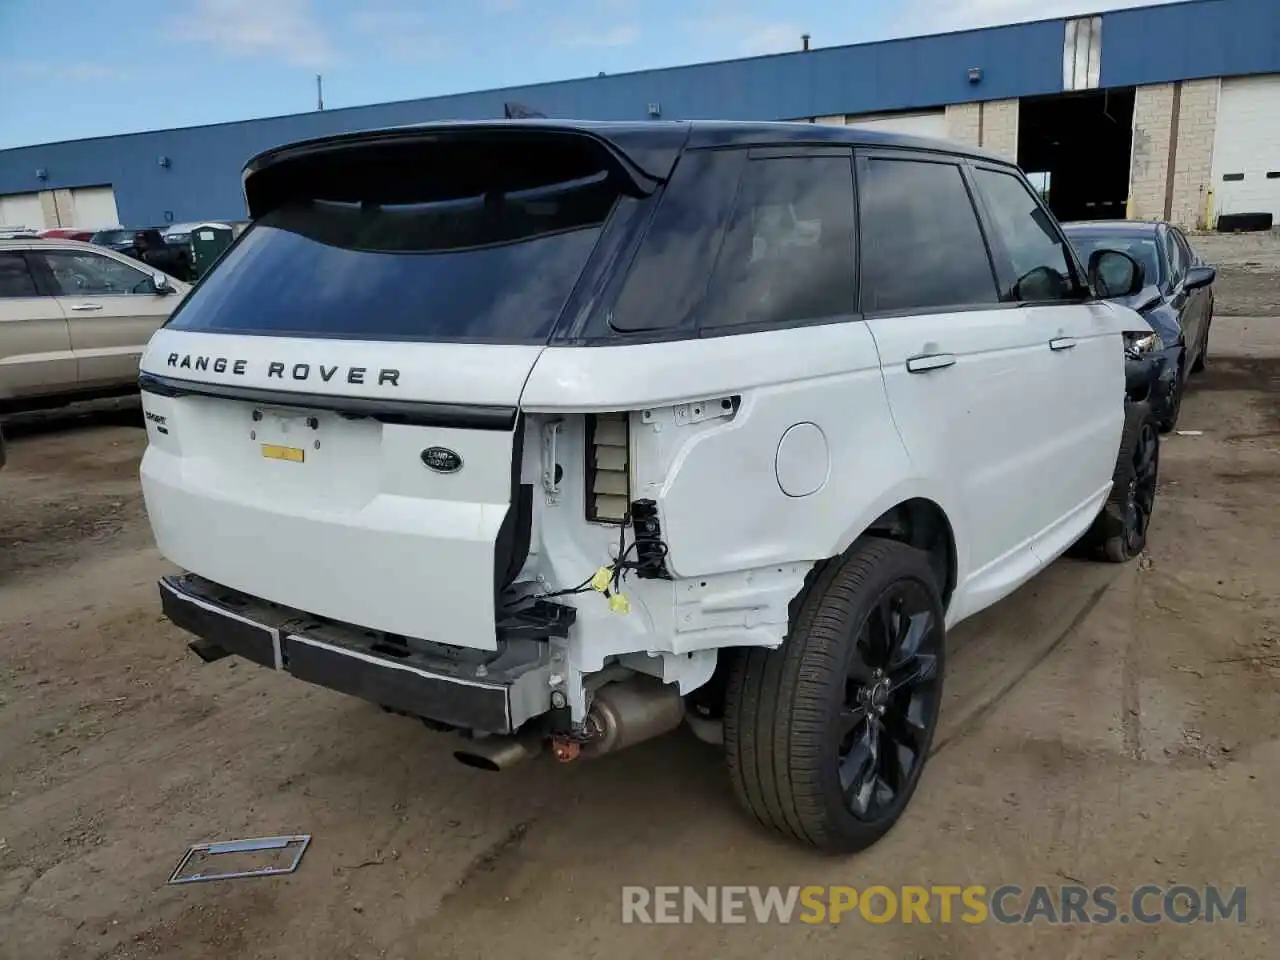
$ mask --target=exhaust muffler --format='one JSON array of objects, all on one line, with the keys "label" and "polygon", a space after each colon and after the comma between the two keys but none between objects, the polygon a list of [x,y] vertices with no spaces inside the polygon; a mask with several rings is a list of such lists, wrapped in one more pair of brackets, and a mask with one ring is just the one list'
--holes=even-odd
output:
[{"label": "exhaust muffler", "polygon": [[557,758],[565,761],[579,758],[593,758],[617,751],[675,730],[684,721],[685,707],[677,685],[664,683],[656,678],[639,675],[623,681],[605,685],[595,693],[584,724],[589,738],[575,750],[556,749]]},{"label": "exhaust muffler", "polygon": [[[685,720],[685,706],[677,686],[646,676],[633,676],[626,680],[608,684],[596,691],[584,724],[585,739],[555,737],[553,751],[556,759],[565,762],[602,756],[673,731]],[[508,735],[482,737],[468,740],[454,752],[455,759],[468,766],[489,771],[502,771],[537,755],[546,741],[546,734],[538,730]]]}]

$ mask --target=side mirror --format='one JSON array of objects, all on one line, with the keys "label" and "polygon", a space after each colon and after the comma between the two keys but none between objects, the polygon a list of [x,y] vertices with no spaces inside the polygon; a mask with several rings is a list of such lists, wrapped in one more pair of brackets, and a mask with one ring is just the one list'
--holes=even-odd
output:
[{"label": "side mirror", "polygon": [[1189,291],[1205,287],[1213,283],[1216,278],[1216,269],[1212,267],[1196,266],[1189,269],[1184,282],[1184,289]]},{"label": "side mirror", "polygon": [[157,271],[150,276],[156,294],[163,295],[173,292],[174,288],[168,276],[161,272]]},{"label": "side mirror", "polygon": [[1144,271],[1142,265],[1132,257],[1121,251],[1105,249],[1095,251],[1089,256],[1088,269],[1089,283],[1098,297],[1106,299],[1131,296],[1141,291],[1145,285]]}]

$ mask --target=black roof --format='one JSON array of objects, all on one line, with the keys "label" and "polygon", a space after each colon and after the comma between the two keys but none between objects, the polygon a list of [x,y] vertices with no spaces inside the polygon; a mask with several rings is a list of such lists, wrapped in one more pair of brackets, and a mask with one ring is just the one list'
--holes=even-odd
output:
[{"label": "black roof", "polygon": [[1164,221],[1148,220],[1103,220],[1089,221],[1073,221],[1061,224],[1065,232],[1080,234],[1091,233],[1136,236],[1147,236],[1155,233]]},{"label": "black roof", "polygon": [[243,169],[246,177],[283,161],[345,145],[404,139],[464,136],[468,133],[489,132],[535,133],[539,131],[584,134],[606,143],[652,177],[664,179],[682,149],[721,146],[778,146],[792,144],[856,145],[938,151],[1006,164],[1011,162],[979,148],[943,140],[846,126],[792,122],[737,121],[589,121],[534,119],[446,121],[358,131],[305,140],[269,149],[251,159]]}]

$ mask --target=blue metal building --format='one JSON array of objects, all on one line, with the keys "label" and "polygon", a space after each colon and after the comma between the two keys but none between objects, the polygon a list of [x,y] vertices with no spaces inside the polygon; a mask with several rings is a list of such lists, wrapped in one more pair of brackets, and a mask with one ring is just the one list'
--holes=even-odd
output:
[{"label": "blue metal building", "polygon": [[[1166,215],[1191,225],[1238,206],[1280,211],[1279,162],[1280,133],[1268,132],[1260,116],[1280,123],[1280,0],[1192,0],[1179,3],[939,35],[795,52],[737,60],[230,123],[39,145],[0,151],[0,225],[22,214],[35,227],[75,223],[77,210],[100,220],[110,208],[126,226],[244,215],[239,175],[246,158],[277,143],[342,131],[443,119],[501,117],[508,102],[524,103],[547,116],[597,119],[696,118],[792,119],[881,124],[977,142],[1023,161],[1037,149],[1027,139],[1049,123],[1089,123],[1078,116],[1068,122],[1042,105],[1057,97],[1099,98],[1105,117],[1129,116],[1122,201],[1131,214]],[[1079,159],[1061,158],[1039,164],[1061,183]]]}]

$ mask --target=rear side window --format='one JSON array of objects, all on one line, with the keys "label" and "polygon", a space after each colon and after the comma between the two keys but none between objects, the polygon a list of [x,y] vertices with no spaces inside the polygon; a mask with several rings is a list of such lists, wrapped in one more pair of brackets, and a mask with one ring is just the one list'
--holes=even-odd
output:
[{"label": "rear side window", "polygon": [[[484,342],[546,342],[588,260],[620,192],[606,169],[584,170],[584,164],[525,163],[517,168],[508,151],[481,158],[457,174],[458,189],[449,190],[448,173],[416,176],[407,163],[389,171],[387,178],[367,176],[369,200],[350,196],[361,187],[347,176],[326,196],[292,197],[255,222],[174,315],[170,325],[176,329],[286,336]],[[522,177],[516,190],[509,187],[514,176]],[[535,168],[542,182],[528,182]],[[492,174],[482,162],[492,161]]]},{"label": "rear side window", "polygon": [[862,304],[865,311],[918,311],[996,303],[998,295],[992,268],[977,216],[958,165],[948,163],[872,157],[860,168],[859,187],[862,260]]},{"label": "rear side window", "polygon": [[1010,265],[1009,273],[1001,279],[1001,299],[1015,302],[1047,302],[1076,299],[1083,294],[1071,265],[1066,243],[1051,218],[1025,183],[1013,174],[978,168],[973,175]]},{"label": "rear side window", "polygon": [[854,198],[851,156],[812,155],[751,159],[743,171],[731,220],[725,232],[708,291],[700,327],[714,330],[739,325],[798,323],[855,313]]},{"label": "rear side window", "polygon": [[0,252],[0,298],[22,298],[38,296],[37,288],[24,256],[20,253]]},{"label": "rear side window", "polygon": [[682,156],[661,196],[624,285],[613,308],[610,324],[615,331],[630,333],[669,330],[692,325],[694,313],[702,303],[726,223],[732,208],[740,172],[746,158],[746,151],[689,151]]}]

